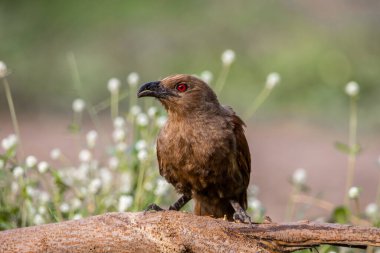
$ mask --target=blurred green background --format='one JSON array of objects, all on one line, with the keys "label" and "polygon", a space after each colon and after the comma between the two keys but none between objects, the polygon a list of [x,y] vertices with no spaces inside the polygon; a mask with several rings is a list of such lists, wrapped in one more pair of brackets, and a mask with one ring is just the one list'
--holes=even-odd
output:
[{"label": "blurred green background", "polygon": [[[123,1],[26,1],[0,0],[0,58],[13,72],[9,78],[14,95],[18,112],[37,111],[50,112],[67,111],[71,109],[71,101],[78,96],[68,58],[70,52],[75,55],[84,90],[94,103],[108,97],[106,85],[108,79],[114,76],[124,80],[131,71],[139,72],[142,82],[158,79],[172,73],[199,73],[204,70],[211,70],[216,78],[221,69],[220,56],[225,49],[234,49],[237,58],[231,70],[222,98],[223,103],[231,105],[239,111],[251,103],[261,89],[267,74],[275,70],[282,75],[282,82],[259,113],[267,117],[287,117],[302,116],[326,120],[346,120],[348,99],[344,92],[344,85],[351,80],[358,81],[361,89],[360,98],[361,118],[372,126],[380,126],[379,108],[380,78],[380,2],[376,0],[358,1],[316,1],[294,0],[285,1],[211,0],[179,1],[175,0]],[[7,110],[3,87],[0,91],[1,112]]]}]

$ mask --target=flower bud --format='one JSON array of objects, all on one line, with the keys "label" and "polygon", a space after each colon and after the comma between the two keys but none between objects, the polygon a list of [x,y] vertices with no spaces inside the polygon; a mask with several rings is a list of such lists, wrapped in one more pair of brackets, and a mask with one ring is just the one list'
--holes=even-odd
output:
[{"label": "flower bud", "polygon": [[227,49],[229,50],[225,50],[222,55],[221,60],[222,58],[222,63],[225,65],[231,65],[235,59],[235,52],[233,50]]},{"label": "flower bud", "polygon": [[346,94],[352,97],[356,96],[359,92],[359,87],[358,83],[352,81],[348,83],[345,88],[345,92],[348,93]]}]

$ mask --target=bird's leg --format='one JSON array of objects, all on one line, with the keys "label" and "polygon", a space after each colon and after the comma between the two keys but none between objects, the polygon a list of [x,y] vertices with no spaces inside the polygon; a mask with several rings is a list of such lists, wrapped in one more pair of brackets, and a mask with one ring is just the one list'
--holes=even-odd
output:
[{"label": "bird's leg", "polygon": [[235,211],[234,216],[233,214],[233,219],[236,221],[245,222],[247,220],[252,227],[252,224],[251,219],[246,212],[236,200],[230,200],[230,203]]},{"label": "bird's leg", "polygon": [[[178,211],[188,202],[191,200],[191,197],[187,195],[182,195],[176,202],[169,207],[169,210],[173,210]],[[145,212],[150,211],[163,211],[164,209],[159,206],[158,205],[153,203],[153,204],[148,205],[148,206],[145,210]]]},{"label": "bird's leg", "polygon": [[187,203],[191,200],[191,197],[188,195],[182,195],[176,202],[169,207],[169,210],[174,210],[178,211]]}]

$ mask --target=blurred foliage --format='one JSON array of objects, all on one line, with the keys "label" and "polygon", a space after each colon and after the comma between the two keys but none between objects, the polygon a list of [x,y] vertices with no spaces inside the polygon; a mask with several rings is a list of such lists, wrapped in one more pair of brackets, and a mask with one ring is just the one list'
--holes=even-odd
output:
[{"label": "blurred foliage", "polygon": [[[46,1],[23,1],[1,0],[0,5],[0,57],[15,74],[11,78],[18,108],[24,111],[30,108],[42,110],[68,110],[67,103],[78,95],[68,61],[68,54],[73,53],[77,60],[81,80],[91,100],[97,101],[104,96],[106,81],[113,76],[124,79],[126,74],[133,71],[144,73],[145,81],[158,79],[172,73],[198,73],[207,68],[217,76],[220,71],[220,52],[227,48],[235,49],[239,62],[232,67],[222,99],[224,103],[232,105],[238,110],[245,107],[255,97],[269,72],[276,71],[282,75],[283,84],[266,107],[267,115],[320,115],[324,118],[337,118],[337,114],[345,110],[346,98],[342,91],[345,84],[352,79],[361,84],[361,98],[359,102],[369,115],[379,109],[380,105],[377,100],[380,89],[378,82],[380,78],[380,32],[378,28],[380,4],[377,0],[364,1],[303,1],[299,0],[285,1],[243,1],[211,0],[177,1],[173,0],[159,1]],[[1,109],[6,106],[0,102]]]}]

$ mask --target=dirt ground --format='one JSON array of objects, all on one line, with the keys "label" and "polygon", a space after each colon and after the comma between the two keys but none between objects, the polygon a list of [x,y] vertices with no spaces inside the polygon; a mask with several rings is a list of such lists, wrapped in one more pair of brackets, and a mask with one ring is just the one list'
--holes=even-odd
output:
[{"label": "dirt ground", "polygon": [[[333,144],[337,141],[345,141],[347,134],[343,131],[338,131],[339,127],[327,128],[299,120],[289,120],[278,122],[257,122],[248,124],[247,136],[253,158],[253,169],[251,181],[259,186],[259,198],[265,207],[269,216],[276,221],[284,220],[288,201],[292,189],[289,182],[292,174],[297,168],[304,168],[307,172],[307,183],[311,190],[311,194],[321,196],[326,200],[336,204],[343,203],[347,163],[347,157],[336,150]],[[67,127],[70,121],[70,115],[57,116],[51,115],[29,115],[19,115],[24,154],[28,155],[33,154],[40,160],[50,160],[49,153],[51,149],[58,147],[69,157],[76,161],[78,151],[84,147],[85,142],[83,137],[74,136],[68,132]],[[370,202],[374,202],[380,177],[380,168],[376,162],[380,154],[380,148],[379,135],[366,133],[359,135],[359,141],[365,150],[358,156],[354,185],[362,187],[362,195],[360,202],[362,210]],[[8,115],[0,115],[0,140],[12,132],[12,127]],[[305,212],[305,217],[314,218],[328,214],[325,210],[315,207],[311,207]],[[104,125],[104,130],[110,132],[110,126]],[[89,130],[92,126],[85,126]]]}]

